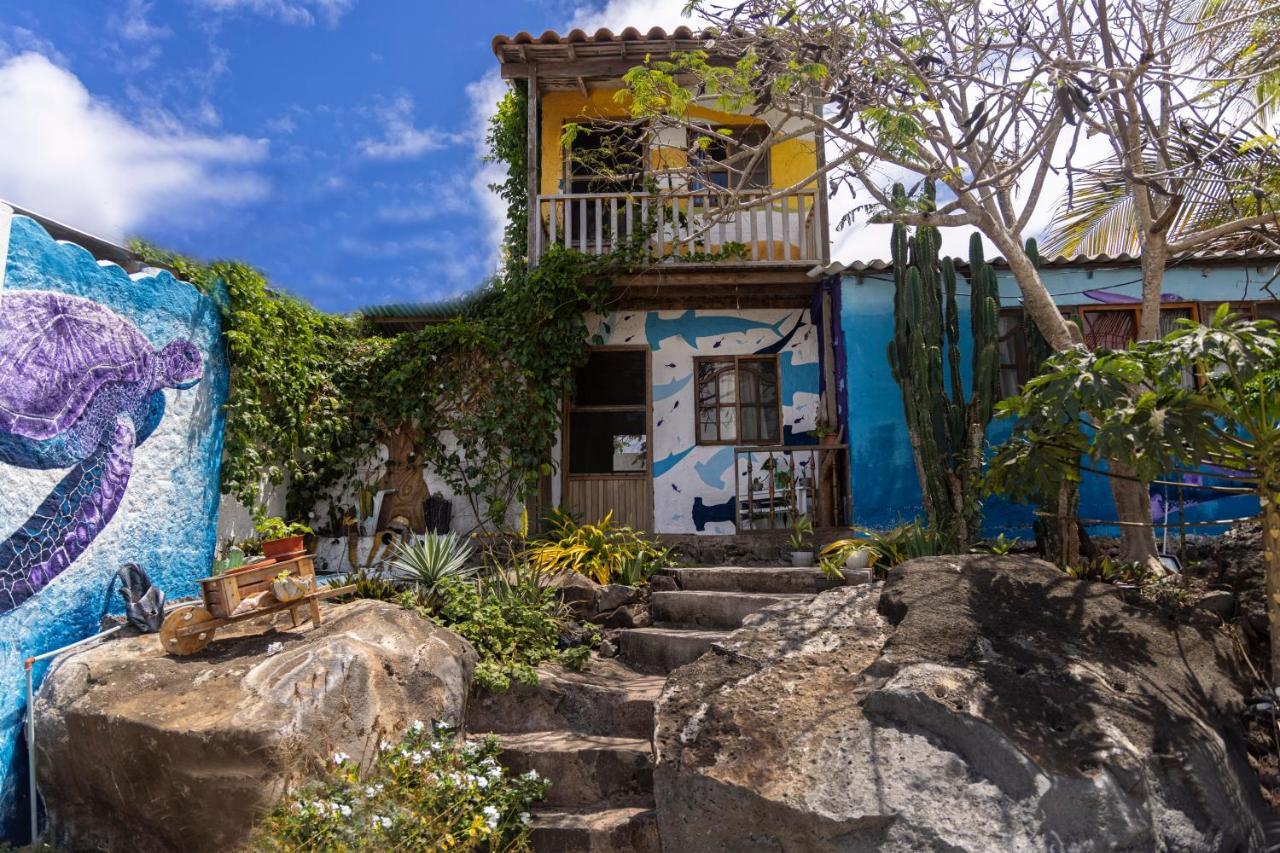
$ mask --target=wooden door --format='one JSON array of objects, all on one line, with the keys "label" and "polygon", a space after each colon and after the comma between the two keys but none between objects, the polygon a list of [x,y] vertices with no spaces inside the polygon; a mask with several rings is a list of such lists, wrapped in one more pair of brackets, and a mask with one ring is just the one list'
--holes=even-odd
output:
[{"label": "wooden door", "polygon": [[652,481],[650,387],[650,355],[647,346],[593,347],[586,365],[575,374],[575,391],[566,404],[563,431],[563,505],[585,522],[596,522],[612,510],[614,522],[645,531],[652,531]]}]

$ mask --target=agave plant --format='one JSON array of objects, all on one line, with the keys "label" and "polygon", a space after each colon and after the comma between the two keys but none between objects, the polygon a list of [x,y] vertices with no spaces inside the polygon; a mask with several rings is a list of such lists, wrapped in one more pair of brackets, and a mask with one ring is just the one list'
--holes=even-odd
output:
[{"label": "agave plant", "polygon": [[471,546],[452,532],[444,534],[428,533],[412,543],[397,545],[388,564],[389,572],[394,576],[412,580],[426,596],[435,596],[442,582],[450,579],[467,580],[475,574],[475,569],[466,565],[472,553]]}]

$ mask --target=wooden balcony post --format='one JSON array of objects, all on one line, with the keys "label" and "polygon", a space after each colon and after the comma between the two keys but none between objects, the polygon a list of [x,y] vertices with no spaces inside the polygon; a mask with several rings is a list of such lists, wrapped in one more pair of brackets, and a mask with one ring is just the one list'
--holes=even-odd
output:
[{"label": "wooden balcony post", "polygon": [[538,247],[537,238],[541,225],[538,198],[539,192],[538,99],[538,83],[536,66],[531,64],[527,81],[527,176],[528,198],[527,245],[527,257],[529,265],[536,264]]}]

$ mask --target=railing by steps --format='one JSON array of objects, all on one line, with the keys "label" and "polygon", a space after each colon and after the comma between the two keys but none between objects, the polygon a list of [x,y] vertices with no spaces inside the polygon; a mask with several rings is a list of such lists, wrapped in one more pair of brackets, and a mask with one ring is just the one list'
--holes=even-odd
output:
[{"label": "railing by steps", "polygon": [[770,191],[743,192],[732,196],[714,189],[653,194],[609,193],[540,195],[537,199],[538,226],[535,230],[533,250],[535,262],[553,245],[565,245],[587,254],[605,254],[618,243],[648,230],[647,251],[657,260],[676,263],[734,260],[756,264],[796,264],[825,262],[825,229],[815,190],[798,191],[773,198]]},{"label": "railing by steps", "polygon": [[848,445],[765,445],[734,447],[734,460],[736,508],[735,521],[739,532],[783,529],[791,526],[799,515],[808,516],[817,528],[841,527],[850,524],[851,510],[848,498]]}]

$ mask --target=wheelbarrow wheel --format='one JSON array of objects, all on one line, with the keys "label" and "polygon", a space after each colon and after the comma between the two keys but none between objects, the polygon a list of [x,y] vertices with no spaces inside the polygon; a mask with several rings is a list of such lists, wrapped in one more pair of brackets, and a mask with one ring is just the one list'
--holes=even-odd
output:
[{"label": "wheelbarrow wheel", "polygon": [[[159,634],[162,647],[167,653],[183,656],[193,654],[202,650],[211,642],[216,629],[213,625],[195,633],[188,633],[189,629],[214,621],[215,617],[206,609],[200,606],[185,606],[175,610],[168,615],[161,627]],[[177,634],[181,629],[184,634]]]}]

